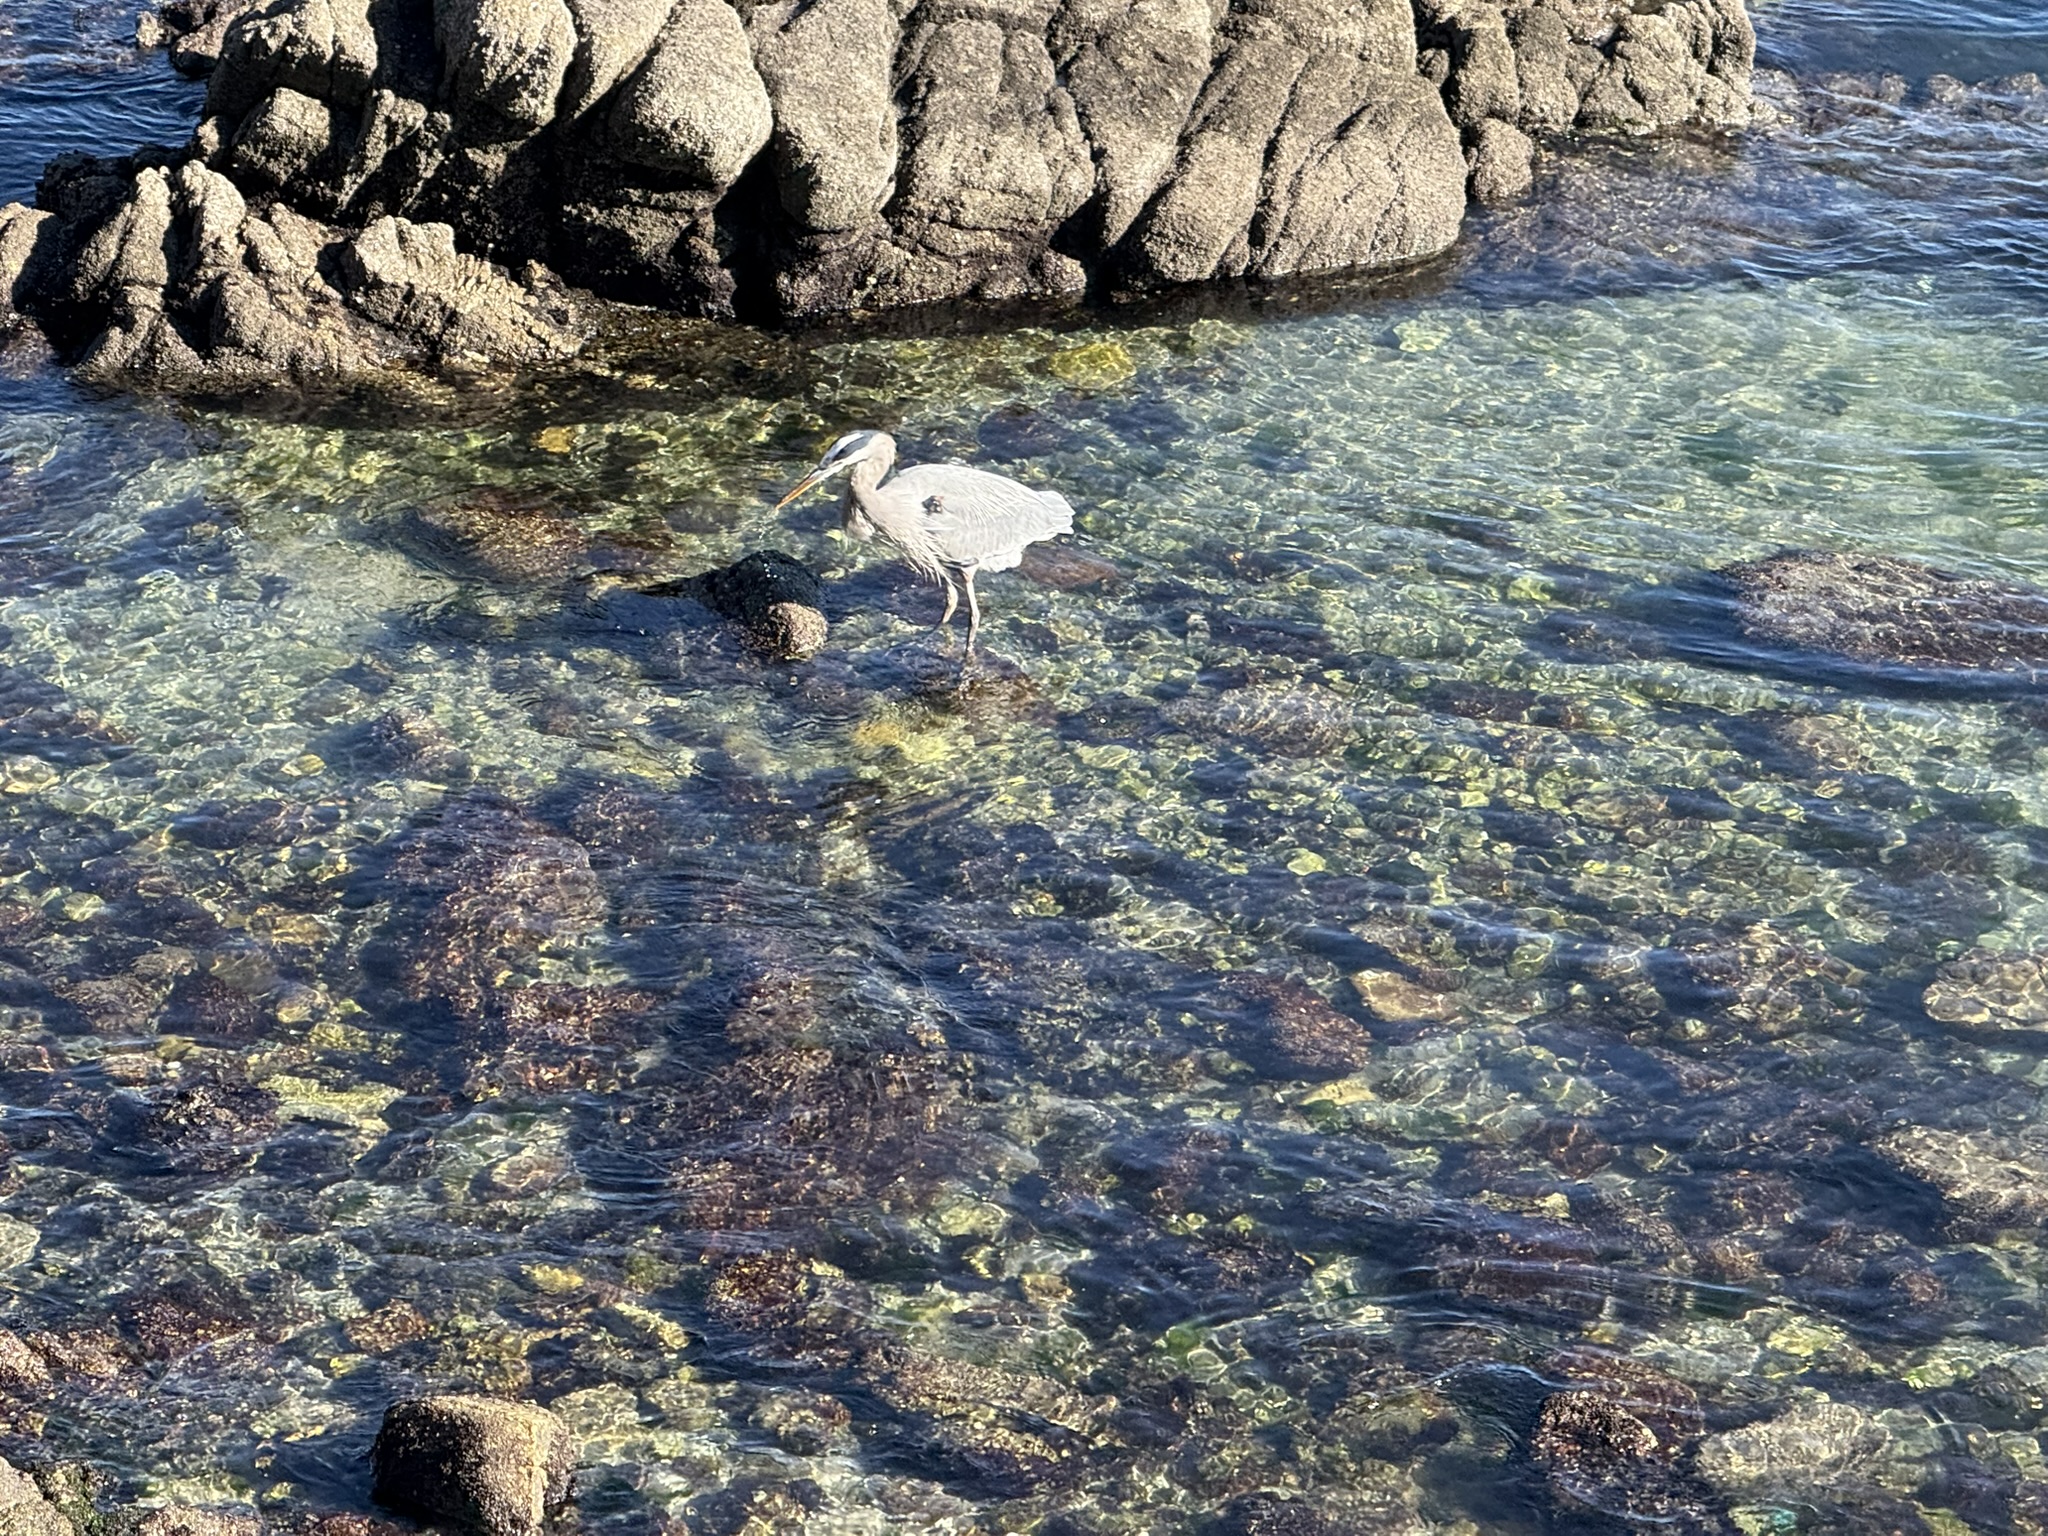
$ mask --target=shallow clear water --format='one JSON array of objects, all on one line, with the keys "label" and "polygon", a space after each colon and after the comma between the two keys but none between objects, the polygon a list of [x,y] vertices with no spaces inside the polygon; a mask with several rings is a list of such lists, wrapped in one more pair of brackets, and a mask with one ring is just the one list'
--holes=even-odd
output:
[{"label": "shallow clear water", "polygon": [[[614,345],[608,374],[248,411],[88,398],[51,373],[1,383],[0,1099],[10,1148],[0,1321],[58,1363],[49,1383],[0,1387],[9,1456],[90,1456],[135,1495],[358,1509],[364,1447],[392,1396],[458,1384],[549,1401],[583,1436],[582,1519],[621,1530],[1282,1530],[1297,1497],[1337,1529],[2038,1530],[2048,1518],[2044,1040],[2021,999],[1985,1029],[1942,1000],[1947,961],[2048,943],[2048,783],[2039,700],[2022,688],[1963,690],[1748,645],[1704,573],[1788,545],[1906,555],[1969,574],[2048,586],[2048,320],[2040,259],[2047,130],[2019,114],[1840,101],[1746,139],[1590,147],[1433,269],[1401,281],[970,334],[784,338],[677,325]],[[985,659],[968,667],[929,633],[938,595],[828,533],[829,507],[769,508],[833,434],[857,424],[1063,488],[1106,584],[990,578]],[[755,661],[702,609],[646,589],[769,546],[827,569],[832,644],[793,668]],[[1804,68],[1968,69],[1922,48],[1930,13],[1760,11],[1767,50]],[[1606,1380],[1657,1433],[1648,1453],[1538,1418],[1555,1385]],[[2041,31],[2024,14],[1945,11],[1942,36],[2022,52]],[[26,142],[0,132],[8,188],[33,181]],[[25,67],[49,91],[74,64],[63,49]]]}]

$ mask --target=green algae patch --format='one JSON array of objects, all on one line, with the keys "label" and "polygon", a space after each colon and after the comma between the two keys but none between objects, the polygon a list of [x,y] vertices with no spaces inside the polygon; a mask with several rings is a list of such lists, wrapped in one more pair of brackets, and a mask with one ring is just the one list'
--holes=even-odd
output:
[{"label": "green algae patch", "polygon": [[1137,365],[1127,347],[1116,341],[1095,341],[1057,351],[1046,360],[1046,369],[1053,377],[1077,389],[1095,390],[1112,388],[1130,381],[1137,374]]},{"label": "green algae patch", "polygon": [[278,1097],[278,1116],[343,1127],[382,1130],[381,1113],[396,1099],[402,1096],[402,1090],[384,1084],[367,1084],[353,1088],[333,1088],[306,1077],[289,1074],[277,1074],[263,1080],[259,1086]]}]

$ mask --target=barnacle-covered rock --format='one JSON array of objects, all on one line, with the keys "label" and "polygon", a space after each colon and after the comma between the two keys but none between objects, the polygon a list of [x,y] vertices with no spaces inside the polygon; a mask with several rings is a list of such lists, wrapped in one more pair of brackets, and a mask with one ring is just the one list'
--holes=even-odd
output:
[{"label": "barnacle-covered rock", "polygon": [[63,1513],[48,1501],[32,1478],[5,1461],[0,1461],[0,1536],[74,1536],[74,1525]]},{"label": "barnacle-covered rock", "polygon": [[1939,1021],[1988,1032],[2048,1033],[2048,953],[2036,950],[2008,952],[1977,949],[1941,966],[1924,994],[1923,1004],[1929,1016]]},{"label": "barnacle-covered rock", "polygon": [[1964,576],[1900,556],[1792,549],[1724,568],[1719,575],[1733,593],[1738,621],[1749,638],[1775,647],[1826,653],[1865,665],[1942,672],[2031,673],[2048,664],[2048,592],[2010,582]]},{"label": "barnacle-covered rock", "polygon": [[1544,1468],[1554,1493],[1565,1507],[1582,1507],[1629,1519],[1667,1518],[1698,1499],[1678,1470],[1683,1456],[1705,1429],[1696,1393],[1683,1383],[1639,1361],[1599,1351],[1574,1350],[1554,1358],[1548,1371],[1568,1384],[1545,1401],[1531,1437],[1530,1452]]},{"label": "barnacle-covered rock", "polygon": [[696,590],[708,606],[735,625],[750,647],[778,660],[798,660],[814,654],[823,647],[827,632],[822,585],[814,572],[797,560],[777,551],[756,551],[730,566],[697,577]]},{"label": "barnacle-covered rock", "polygon": [[538,1536],[550,1515],[567,1503],[576,1455],[575,1439],[558,1416],[534,1404],[451,1394],[398,1402],[387,1411],[371,1451],[373,1474],[372,1497],[382,1504],[427,1520],[444,1521],[474,1536]]}]

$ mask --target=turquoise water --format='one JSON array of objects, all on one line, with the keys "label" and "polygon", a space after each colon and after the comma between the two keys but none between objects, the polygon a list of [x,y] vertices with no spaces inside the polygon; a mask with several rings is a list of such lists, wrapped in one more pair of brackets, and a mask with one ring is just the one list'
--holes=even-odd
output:
[{"label": "turquoise water", "polygon": [[[465,1386],[549,1402],[581,1436],[580,1519],[609,1529],[1030,1531],[2038,1530],[2048,1520],[2044,1044],[2026,962],[2048,938],[2048,792],[2038,700],[2023,686],[1964,691],[1755,647],[1714,610],[1706,572],[1789,545],[1912,556],[1966,574],[2048,586],[2048,327],[2040,262],[2045,130],[2023,112],[1841,103],[1742,138],[1591,147],[1410,278],[923,335],[777,335],[652,325],[574,376],[242,409],[88,397],[51,372],[1,382],[0,1128],[9,1143],[0,1324],[28,1340],[50,1379],[0,1386],[7,1456],[91,1458],[133,1498],[359,1510],[364,1448],[394,1395]],[[984,658],[970,666],[929,632],[939,595],[833,533],[827,505],[771,506],[836,433],[885,426],[912,460],[958,456],[1062,489],[1106,581],[987,580]],[[756,660],[701,609],[647,589],[768,546],[826,571],[831,645],[795,667]],[[1910,15],[1761,10],[1766,51],[1800,68],[1963,69],[1974,37],[2019,53],[2039,31],[2017,13],[1943,12],[1937,57]],[[6,68],[91,116],[119,20],[29,5]],[[1636,1425],[1570,1435],[1543,1406],[1557,1387],[1600,1382]],[[126,64],[120,78],[175,123],[191,89]],[[1986,1020],[1952,962],[2017,976]],[[6,188],[25,191],[41,148],[0,133]]]}]

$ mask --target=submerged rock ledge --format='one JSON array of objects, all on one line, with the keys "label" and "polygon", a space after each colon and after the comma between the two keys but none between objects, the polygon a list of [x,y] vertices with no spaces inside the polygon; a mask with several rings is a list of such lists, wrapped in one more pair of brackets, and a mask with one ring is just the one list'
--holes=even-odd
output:
[{"label": "submerged rock ledge", "polygon": [[176,384],[328,376],[404,361],[527,363],[574,355],[589,332],[561,279],[604,297],[706,315],[778,319],[951,300],[996,300],[1410,263],[1452,244],[1469,196],[1498,201],[1528,188],[1534,135],[1747,122],[1755,39],[1738,0],[742,0],[174,0],[143,34],[170,37],[180,67],[211,72],[203,122],[190,145],[111,160],[60,158],[39,183],[37,206],[0,208],[0,342],[47,345],[96,376]]}]

